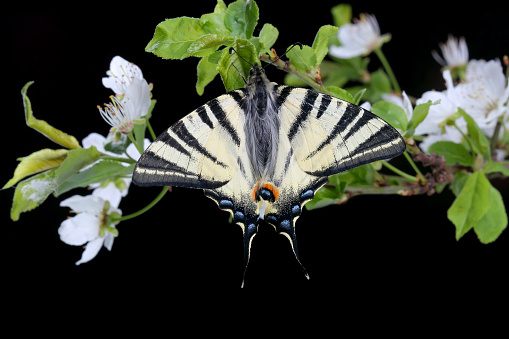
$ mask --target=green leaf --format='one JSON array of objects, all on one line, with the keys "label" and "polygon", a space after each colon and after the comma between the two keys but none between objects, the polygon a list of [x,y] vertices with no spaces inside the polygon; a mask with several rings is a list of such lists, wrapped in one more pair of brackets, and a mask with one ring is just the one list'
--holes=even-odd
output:
[{"label": "green leaf", "polygon": [[459,108],[459,112],[465,120],[467,124],[467,129],[472,142],[475,149],[473,150],[477,153],[483,155],[487,159],[491,158],[490,157],[489,144],[488,140],[480,128],[472,117],[463,110],[464,109]]},{"label": "green leaf", "polygon": [[348,4],[341,4],[334,6],[331,10],[331,12],[333,17],[334,25],[338,27],[351,22],[352,18],[352,9],[350,5]]},{"label": "green leaf", "polygon": [[509,162],[495,162],[489,159],[483,170],[485,174],[496,173],[500,173],[506,176],[509,176],[509,168],[505,167],[509,164]]},{"label": "green leaf", "polygon": [[302,49],[295,47],[288,51],[287,56],[292,64],[298,69],[303,72],[308,72],[317,65],[317,57],[313,49],[307,45],[303,45]]},{"label": "green leaf", "polygon": [[358,105],[359,105],[361,100],[363,96],[366,91],[366,88],[360,89],[362,90],[357,91],[353,98],[354,98],[353,104]]},{"label": "green leaf", "polygon": [[335,97],[348,102],[351,103],[352,103],[355,101],[353,96],[347,91],[341,88],[334,86],[328,86],[325,88],[335,96]]},{"label": "green leaf", "polygon": [[65,159],[69,151],[65,149],[54,150],[50,149],[43,149],[33,153],[26,157],[20,158],[18,159],[19,163],[14,172],[13,178],[12,178],[6,183],[2,189],[5,189],[11,187],[21,180],[27,177],[59,166]]},{"label": "green leaf", "polygon": [[82,148],[70,151],[61,166],[55,169],[55,177],[57,185],[61,185],[77,173],[84,167],[89,165],[99,159],[100,153],[93,145],[92,147],[85,149]]},{"label": "green leaf", "polygon": [[214,13],[219,14],[225,14],[227,9],[227,7],[223,0],[217,0],[217,3],[214,9]]},{"label": "green leaf", "polygon": [[44,202],[48,196],[52,193],[57,186],[56,182],[54,178],[56,169],[52,169],[34,176],[19,183],[16,187],[13,199],[10,216],[13,221],[19,220],[20,214],[34,209]]},{"label": "green leaf", "polygon": [[338,31],[338,27],[333,26],[329,25],[325,25],[320,28],[315,38],[312,47],[315,52],[316,56],[316,63],[319,65],[327,54],[329,49],[329,41],[331,37],[335,37]]},{"label": "green leaf", "polygon": [[229,35],[229,31],[225,25],[224,18],[225,20],[226,8],[227,8],[225,4],[222,0],[218,0],[213,13],[203,14],[200,19],[200,23],[205,34],[218,34]]},{"label": "green leaf", "polygon": [[259,51],[259,53],[263,53],[269,51],[276,41],[278,37],[279,33],[278,29],[272,25],[270,24],[264,24],[264,25],[261,30],[259,36],[260,41],[264,48],[264,50],[263,51]]},{"label": "green leaf", "polygon": [[393,103],[385,101],[379,101],[372,106],[370,111],[381,118],[394,127],[404,131],[406,129],[408,122],[406,114],[404,110],[399,106]]},{"label": "green leaf", "polygon": [[[192,56],[203,57],[215,51],[219,46],[219,41],[223,41],[227,37],[216,34],[206,34],[201,25],[200,19],[187,17],[178,17],[180,18],[168,19],[157,25],[153,38],[146,47],[145,50],[165,59],[183,59]],[[206,37],[209,35],[213,35],[213,37]]]},{"label": "green leaf", "polygon": [[214,52],[223,45],[229,45],[233,41],[233,37],[228,35],[210,34],[202,36],[193,42],[188,48],[189,56],[206,56]]},{"label": "green leaf", "polygon": [[27,95],[27,91],[29,86],[33,84],[33,81],[26,83],[21,92],[23,100],[25,116],[27,126],[28,126],[36,130],[54,142],[60,145],[69,149],[75,149],[80,148],[80,145],[76,138],[61,131],[55,128],[50,125],[45,121],[37,119],[33,116],[33,113],[31,103]]},{"label": "green leaf", "polygon": [[429,100],[428,102],[417,105],[414,108],[411,120],[408,124],[408,129],[414,129],[425,119],[428,114],[430,106],[436,104],[440,103],[439,102],[433,103]]},{"label": "green leaf", "polygon": [[346,186],[346,182],[342,182],[338,187],[331,187],[325,186],[319,189],[315,194],[314,198],[305,205],[306,209],[311,210],[325,207],[330,205],[337,204],[344,200],[343,193],[344,189]]},{"label": "green leaf", "polygon": [[370,185],[374,184],[376,180],[375,177],[376,171],[372,165],[373,164],[366,164],[349,170],[345,172],[337,174],[341,181],[345,181],[350,186],[357,186]]},{"label": "green leaf", "polygon": [[227,8],[225,16],[225,25],[230,31],[232,36],[239,37],[248,40],[253,36],[253,33],[258,21],[259,15],[259,10],[255,1],[243,0],[239,0],[230,4]]},{"label": "green leaf", "polygon": [[468,178],[460,192],[447,212],[448,219],[456,226],[456,239],[458,240],[476,224],[484,215],[489,210],[491,197],[490,196],[491,184],[482,172],[476,171]]},{"label": "green leaf", "polygon": [[474,165],[475,160],[469,152],[464,145],[455,143],[450,141],[440,141],[431,145],[428,150],[428,153],[435,153],[440,156],[444,156],[446,160],[446,165],[454,165],[458,164],[470,167]]},{"label": "green leaf", "polygon": [[506,227],[508,223],[508,219],[504,203],[500,192],[491,185],[489,201],[489,208],[485,214],[479,220],[474,226],[474,230],[480,241],[485,244],[495,241]]},{"label": "green leaf", "polygon": [[217,66],[218,60],[215,60],[222,55],[223,51],[216,51],[210,55],[202,58],[198,64],[197,69],[197,77],[196,90],[199,95],[202,95],[204,92],[204,88],[215,78],[218,73]]},{"label": "green leaf", "polygon": [[218,68],[226,90],[229,91],[244,87],[244,79],[248,78],[251,65],[255,63],[259,63],[259,59],[257,57],[254,45],[244,39],[237,38],[232,45],[235,50],[230,53],[228,48],[223,49],[221,57],[219,61]]},{"label": "green leaf", "polygon": [[380,69],[372,73],[371,74],[370,82],[367,87],[367,93],[366,91],[367,100],[373,102],[377,102],[382,98],[382,94],[386,93],[390,93],[392,89],[390,80],[384,71]]},{"label": "green leaf", "polygon": [[470,174],[463,172],[456,172],[454,176],[454,178],[451,184],[451,189],[453,193],[457,196],[464,186],[466,182],[470,177]]},{"label": "green leaf", "polygon": [[48,196],[74,176],[84,167],[92,163],[97,160],[100,154],[94,146],[87,149],[80,148],[69,151],[65,159],[60,166],[39,174],[23,181],[17,184],[15,191],[11,211],[11,220],[16,221],[19,219],[20,213],[32,210],[44,202]]},{"label": "green leaf", "polygon": [[125,166],[118,162],[109,160],[104,160],[98,162],[92,166],[78,173],[70,178],[58,187],[54,193],[56,197],[72,189],[79,187],[86,187],[91,184],[112,180],[122,176],[127,176],[132,174],[134,169],[135,163],[129,166]]}]

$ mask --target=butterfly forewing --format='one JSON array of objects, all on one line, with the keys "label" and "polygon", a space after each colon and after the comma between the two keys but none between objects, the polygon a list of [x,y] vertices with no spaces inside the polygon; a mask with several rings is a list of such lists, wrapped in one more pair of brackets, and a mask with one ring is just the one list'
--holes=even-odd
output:
[{"label": "butterfly forewing", "polygon": [[[329,176],[373,161],[390,158],[400,154],[405,148],[405,142],[396,130],[374,114],[360,107],[339,99],[302,88],[290,88],[290,94],[286,95],[281,105],[280,112],[282,126],[286,131],[299,165],[306,173],[318,176]],[[287,86],[278,86],[277,92],[282,94],[289,90]]]},{"label": "butterfly forewing", "polygon": [[160,135],[147,149],[137,163],[134,173],[133,180],[137,185],[146,186],[158,185],[177,186],[196,188],[212,188],[219,187],[230,181],[237,168],[237,160],[241,137],[234,125],[241,125],[243,117],[239,106],[229,93],[221,96],[198,108],[173,125]]}]

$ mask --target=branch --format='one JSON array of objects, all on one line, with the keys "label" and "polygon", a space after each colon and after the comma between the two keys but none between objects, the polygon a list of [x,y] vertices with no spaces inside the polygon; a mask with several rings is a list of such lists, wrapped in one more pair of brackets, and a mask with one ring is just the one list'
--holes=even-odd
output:
[{"label": "branch", "polygon": [[265,54],[260,57],[260,60],[274,65],[279,69],[284,71],[288,73],[292,73],[298,77],[307,84],[315,90],[329,95],[334,96],[334,94],[327,90],[323,84],[317,82],[315,77],[308,73],[303,72],[299,70],[288,61],[284,61],[278,57],[274,49],[273,48],[269,54]]}]

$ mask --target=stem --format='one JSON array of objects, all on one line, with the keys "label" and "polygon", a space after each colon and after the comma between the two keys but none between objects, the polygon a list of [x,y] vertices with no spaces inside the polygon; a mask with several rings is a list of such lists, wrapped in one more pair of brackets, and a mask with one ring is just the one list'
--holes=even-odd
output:
[{"label": "stem", "polygon": [[390,170],[404,178],[409,180],[413,182],[418,181],[419,181],[419,178],[410,175],[400,170],[384,160],[382,160],[382,164]]},{"label": "stem", "polygon": [[491,140],[490,146],[492,154],[495,151],[497,146],[499,137],[500,129],[502,126],[500,119],[497,122],[492,139]]},{"label": "stem", "polygon": [[469,147],[472,152],[472,153],[476,152],[476,151],[473,146],[470,140],[466,134],[460,129],[456,123],[456,121],[454,121],[453,124],[454,127],[459,131],[462,136],[466,141],[468,143]]},{"label": "stem", "polygon": [[119,221],[123,221],[131,219],[140,215],[144,213],[150,209],[155,205],[161,200],[168,190],[168,186],[165,186],[156,198],[144,208],[134,213],[121,217]]},{"label": "stem", "polygon": [[381,47],[377,47],[379,48],[374,49],[375,54],[377,55],[383,66],[388,75],[393,87],[394,91],[398,93],[402,93],[401,92],[399,85],[393,72],[392,69],[389,64],[381,49]]},{"label": "stem", "polygon": [[294,74],[315,90],[329,95],[334,96],[331,92],[327,90],[325,86],[318,84],[315,79],[310,74],[303,72],[299,70],[289,62],[286,62],[280,59],[274,54],[273,58],[278,58],[275,61],[271,59],[271,56],[264,54],[261,58],[262,61],[275,65],[277,68],[289,73],[293,73]]},{"label": "stem", "polygon": [[132,159],[128,158],[115,157],[113,156],[103,155],[105,156],[100,156],[100,159],[105,160],[111,160],[116,161],[123,162],[131,164],[136,163],[136,161]]},{"label": "stem", "polygon": [[152,138],[152,140],[155,140],[156,138],[156,136],[148,119],[146,119],[146,121],[147,127]]},{"label": "stem", "polygon": [[128,134],[128,136],[131,141],[135,146],[141,155],[142,153],[143,155],[144,150],[142,148],[141,150],[139,146],[136,142],[133,136],[133,133],[132,132]]},{"label": "stem", "polygon": [[427,183],[426,182],[426,180],[422,173],[421,173],[419,169],[408,153],[406,151],[403,153],[407,160],[410,164],[419,177],[419,181],[423,184]]},{"label": "stem", "polygon": [[347,186],[344,191],[353,195],[391,195],[396,194],[405,196],[408,195],[415,195],[424,193],[422,187],[409,186],[399,185],[393,186],[383,186],[379,187],[365,186]]}]

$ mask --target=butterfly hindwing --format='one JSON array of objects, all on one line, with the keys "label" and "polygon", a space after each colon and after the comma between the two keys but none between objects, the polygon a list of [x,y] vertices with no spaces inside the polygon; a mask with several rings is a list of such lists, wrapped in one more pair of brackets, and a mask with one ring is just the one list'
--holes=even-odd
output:
[{"label": "butterfly hindwing", "polygon": [[231,94],[225,94],[196,109],[173,125],[160,135],[147,149],[137,163],[134,173],[134,180],[137,185],[155,185],[180,186],[205,189],[219,187],[230,181],[237,168],[237,160],[242,131],[233,127],[242,123],[242,118],[240,107]]}]

